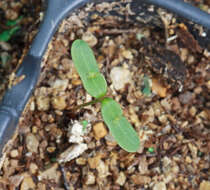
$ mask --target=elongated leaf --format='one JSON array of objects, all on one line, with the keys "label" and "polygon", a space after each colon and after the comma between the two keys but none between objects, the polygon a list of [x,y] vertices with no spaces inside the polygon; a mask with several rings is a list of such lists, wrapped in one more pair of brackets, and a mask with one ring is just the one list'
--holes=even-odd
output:
[{"label": "elongated leaf", "polygon": [[144,85],[143,94],[147,95],[145,96],[150,96],[151,94],[150,80],[149,77],[145,76],[144,79]]},{"label": "elongated leaf", "polygon": [[99,71],[99,69],[94,55],[91,49],[88,45],[87,43],[82,40],[77,40],[73,42],[71,50],[71,53],[74,64],[84,85],[85,88],[90,95],[96,98],[97,98],[101,97],[105,95],[107,90],[107,86],[106,81],[104,77]]},{"label": "elongated leaf", "polygon": [[1,33],[0,34],[0,41],[4,41],[5,42],[9,41],[12,36],[20,29],[20,26],[15,26],[15,27],[8,30],[6,30]]},{"label": "elongated leaf", "polygon": [[[98,98],[104,96],[106,93],[107,88],[106,83],[106,81],[104,77],[101,73],[95,73],[95,76],[92,77],[88,76],[82,78],[82,79],[84,86],[84,87],[89,93],[90,94],[94,97]],[[88,90],[89,88],[89,92]],[[91,93],[90,91],[91,89]]]},{"label": "elongated leaf", "polygon": [[102,116],[111,133],[119,145],[121,147],[127,151],[130,152],[135,152],[139,149],[140,143],[139,138],[136,132],[126,118],[122,115],[122,111],[119,104],[117,102],[110,98],[105,98],[102,102]]},{"label": "elongated leaf", "polygon": [[24,17],[22,15],[20,16],[16,19],[14,20],[9,20],[6,22],[6,26],[11,26],[9,27],[17,25],[22,19]]}]

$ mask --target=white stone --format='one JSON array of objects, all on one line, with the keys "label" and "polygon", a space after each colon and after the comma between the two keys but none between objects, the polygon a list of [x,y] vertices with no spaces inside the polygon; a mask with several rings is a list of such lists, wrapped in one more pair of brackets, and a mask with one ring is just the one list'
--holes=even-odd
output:
[{"label": "white stone", "polygon": [[132,82],[131,75],[129,70],[121,67],[114,67],[111,71],[110,75],[113,85],[116,90],[120,90],[124,88],[126,84],[131,84]]},{"label": "white stone", "polygon": [[79,143],[83,142],[83,137],[84,133],[83,131],[83,127],[79,122],[75,122],[77,123],[74,123],[70,131],[69,132],[69,142],[74,143]]},{"label": "white stone", "polygon": [[64,91],[67,89],[68,85],[68,80],[67,79],[61,80],[62,79],[57,79],[53,82],[55,83],[52,83],[51,87],[52,85],[52,88],[58,89]]},{"label": "white stone", "polygon": [[26,146],[29,152],[33,153],[33,152],[37,153],[38,151],[39,142],[35,135],[34,135],[31,133],[27,135],[26,138]]},{"label": "white stone", "polygon": [[158,182],[160,183],[156,183],[153,188],[153,190],[167,190],[166,186],[164,182]]},{"label": "white stone", "polygon": [[60,163],[65,162],[67,162],[73,160],[73,159],[78,157],[80,155],[86,150],[87,150],[88,146],[87,148],[87,144],[83,143],[79,144],[77,144],[70,147],[60,155],[58,160]]}]

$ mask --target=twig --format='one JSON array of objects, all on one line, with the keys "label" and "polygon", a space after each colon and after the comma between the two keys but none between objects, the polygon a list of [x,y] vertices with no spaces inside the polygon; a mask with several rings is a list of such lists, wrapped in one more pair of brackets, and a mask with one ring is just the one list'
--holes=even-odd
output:
[{"label": "twig", "polygon": [[64,182],[64,186],[65,190],[70,190],[70,186],[67,179],[66,174],[66,172],[63,165],[61,164],[59,164],[59,167],[61,171]]}]

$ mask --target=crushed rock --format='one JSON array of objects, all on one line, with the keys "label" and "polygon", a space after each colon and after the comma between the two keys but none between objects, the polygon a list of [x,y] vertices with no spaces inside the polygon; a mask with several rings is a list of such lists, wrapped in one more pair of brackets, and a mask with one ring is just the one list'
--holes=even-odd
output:
[{"label": "crushed rock", "polygon": [[98,140],[99,140],[107,135],[108,132],[103,122],[99,122],[94,125],[93,126],[93,130],[95,139]]},{"label": "crushed rock", "polygon": [[87,148],[87,144],[83,143],[79,143],[81,144],[76,144],[69,147],[67,150],[60,154],[58,161],[61,163],[70,161],[71,160],[78,157],[80,155],[86,150],[87,150],[88,146]]},{"label": "crushed rock", "polygon": [[82,143],[84,139],[84,134],[83,125],[78,122],[76,122],[71,126],[70,125],[68,135],[69,139],[69,142],[72,143]]},{"label": "crushed rock", "polygon": [[35,135],[31,133],[29,133],[28,135],[27,133],[26,140],[26,146],[29,152],[33,153],[37,153],[38,151],[39,142]]},{"label": "crushed rock", "polygon": [[42,172],[39,173],[38,177],[39,181],[44,180],[44,179],[47,180],[52,180],[57,183],[59,183],[59,182],[61,175],[61,174],[58,170],[58,165],[57,163],[55,164],[51,167]]},{"label": "crushed rock", "polygon": [[210,190],[210,181],[203,181],[200,183],[199,190]]},{"label": "crushed rock", "polygon": [[132,80],[130,71],[128,69],[121,67],[116,67],[112,68],[112,69],[110,73],[110,75],[114,88],[117,90],[122,90],[124,89],[126,84],[131,84],[133,83]]},{"label": "crushed rock", "polygon": [[85,32],[82,37],[82,41],[83,40],[88,43],[88,44],[90,47],[94,47],[97,43],[98,41],[94,34],[88,31],[89,32]]},{"label": "crushed rock", "polygon": [[95,184],[95,177],[94,173],[89,171],[87,174],[87,176],[85,180],[85,184],[87,185],[91,185]]},{"label": "crushed rock", "polygon": [[28,190],[35,189],[36,186],[32,178],[32,177],[29,176],[24,178],[20,188],[20,190]]},{"label": "crushed rock", "polygon": [[166,185],[164,182],[158,182],[160,183],[156,183],[153,188],[153,190],[167,190]]},{"label": "crushed rock", "polygon": [[138,174],[135,174],[131,176],[131,180],[132,180],[134,184],[138,185],[142,185],[149,184],[151,182],[151,178],[147,176]]},{"label": "crushed rock", "polygon": [[126,178],[126,174],[125,176],[124,172],[120,172],[116,180],[116,184],[120,184],[118,185],[123,186],[125,184]]}]

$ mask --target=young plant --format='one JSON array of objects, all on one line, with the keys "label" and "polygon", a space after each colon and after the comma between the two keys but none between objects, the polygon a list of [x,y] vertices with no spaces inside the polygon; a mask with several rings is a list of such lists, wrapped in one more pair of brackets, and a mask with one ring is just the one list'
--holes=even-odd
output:
[{"label": "young plant", "polygon": [[136,132],[128,121],[123,115],[123,111],[121,109],[119,104],[111,98],[105,97],[107,90],[107,85],[106,81],[104,77],[100,72],[93,52],[86,42],[82,40],[75,40],[72,45],[71,51],[72,59],[78,73],[81,79],[85,89],[89,94],[96,99],[92,101],[79,106],[79,108],[88,105],[98,102],[102,103],[101,104],[101,108],[102,116],[111,133],[119,145],[121,147],[125,150],[129,152],[135,152],[139,149],[140,143],[139,138]]}]

